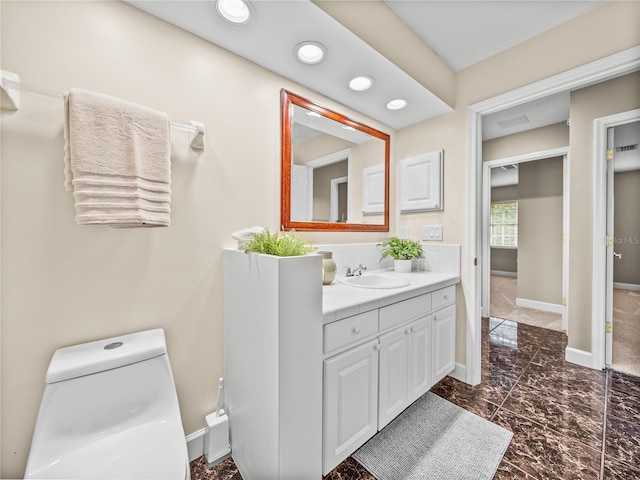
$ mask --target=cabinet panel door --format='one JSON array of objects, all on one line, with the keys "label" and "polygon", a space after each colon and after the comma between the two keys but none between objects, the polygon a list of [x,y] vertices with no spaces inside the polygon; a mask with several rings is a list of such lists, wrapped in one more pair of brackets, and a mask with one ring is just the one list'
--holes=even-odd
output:
[{"label": "cabinet panel door", "polygon": [[409,327],[403,327],[380,337],[379,392],[379,403],[378,426],[379,431],[408,406],[407,397],[407,346]]},{"label": "cabinet panel door", "polygon": [[378,343],[377,339],[324,361],[324,407],[323,430],[323,474],[327,474],[377,432],[378,362]]},{"label": "cabinet panel door", "polygon": [[432,342],[433,350],[433,382],[434,384],[443,378],[455,368],[455,324],[456,318],[455,311],[455,305],[433,313],[433,320]]},{"label": "cabinet panel door", "polygon": [[432,319],[430,315],[413,323],[409,326],[410,332],[408,336],[408,404],[412,403],[431,388],[432,384],[432,338],[431,325]]}]

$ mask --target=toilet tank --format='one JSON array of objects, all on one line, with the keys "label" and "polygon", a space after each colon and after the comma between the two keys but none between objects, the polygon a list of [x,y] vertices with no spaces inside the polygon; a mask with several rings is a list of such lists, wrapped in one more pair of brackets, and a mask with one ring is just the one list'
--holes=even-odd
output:
[{"label": "toilet tank", "polygon": [[[159,444],[161,449],[185,457],[186,447],[174,382],[167,354],[164,330],[157,329],[59,349],[54,353],[46,375],[46,385],[39,411],[26,472],[55,469],[57,465],[67,463],[72,469],[79,468],[86,458],[99,458],[105,455],[121,458],[127,463],[136,459],[126,459],[131,442],[154,455],[159,455],[154,445]],[[158,436],[177,440],[178,444],[170,448],[158,442]],[[125,471],[132,467],[122,464]]]}]

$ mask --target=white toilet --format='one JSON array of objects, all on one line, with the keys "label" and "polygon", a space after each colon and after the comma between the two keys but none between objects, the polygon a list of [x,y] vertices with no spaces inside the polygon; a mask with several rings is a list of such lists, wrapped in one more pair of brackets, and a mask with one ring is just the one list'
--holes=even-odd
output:
[{"label": "white toilet", "polygon": [[59,349],[53,355],[46,376],[46,384],[38,415],[24,478],[69,479],[190,479],[189,460],[176,391],[167,352],[164,331],[157,329]]}]

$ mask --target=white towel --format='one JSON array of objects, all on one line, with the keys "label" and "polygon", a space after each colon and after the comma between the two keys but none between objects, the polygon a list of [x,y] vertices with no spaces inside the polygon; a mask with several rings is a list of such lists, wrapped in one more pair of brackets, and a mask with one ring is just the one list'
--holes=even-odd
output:
[{"label": "white towel", "polygon": [[166,114],[129,102],[89,91],[73,88],[65,97],[65,188],[74,192],[76,211],[76,222],[83,225],[92,224],[104,224],[122,227],[145,226],[168,226],[170,222],[170,203],[171,185],[169,120]]}]

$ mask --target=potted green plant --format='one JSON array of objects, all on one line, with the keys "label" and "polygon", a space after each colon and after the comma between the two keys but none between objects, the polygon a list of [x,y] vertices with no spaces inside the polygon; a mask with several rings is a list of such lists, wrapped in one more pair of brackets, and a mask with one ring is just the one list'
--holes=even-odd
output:
[{"label": "potted green plant", "polygon": [[267,228],[262,231],[263,232],[250,234],[252,238],[242,245],[241,249],[248,253],[258,253],[283,257],[288,256],[300,256],[313,252],[315,248],[310,240],[297,234],[294,230],[277,232],[272,235]]},{"label": "potted green plant", "polygon": [[412,259],[422,258],[424,254],[422,247],[420,243],[409,239],[401,239],[397,237],[392,237],[382,243],[382,253],[381,260],[389,257],[394,259],[394,270],[397,272],[401,272],[405,273],[411,271],[412,263]]}]

